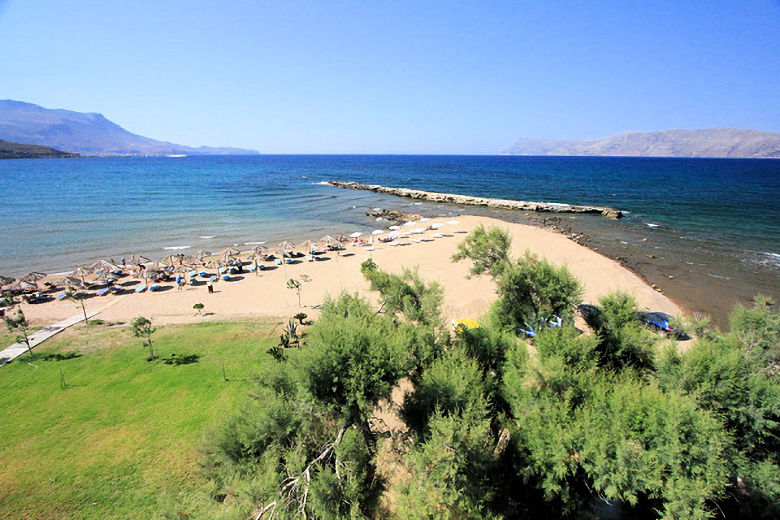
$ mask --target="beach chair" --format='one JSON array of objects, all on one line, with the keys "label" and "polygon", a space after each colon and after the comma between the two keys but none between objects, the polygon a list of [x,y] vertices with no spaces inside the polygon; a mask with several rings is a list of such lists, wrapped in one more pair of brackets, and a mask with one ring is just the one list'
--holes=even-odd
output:
[{"label": "beach chair", "polygon": [[96,294],[98,296],[104,296],[109,293],[111,289],[110,287],[106,287],[97,291]]},{"label": "beach chair", "polygon": [[149,292],[153,292],[159,290],[161,287],[161,285],[157,284],[153,284],[149,286],[148,290]]},{"label": "beach chair", "polygon": [[228,269],[224,267],[220,267],[218,270],[218,272],[220,275],[224,274],[227,270]]},{"label": "beach chair", "polygon": [[290,258],[286,258],[284,259],[285,263],[290,264],[294,264],[294,263],[293,259]]},{"label": "beach chair", "polygon": [[61,301],[62,300],[66,298],[67,295],[64,291],[63,293],[59,294],[55,297],[56,299]]},{"label": "beach chair", "polygon": [[248,272],[255,272],[257,269],[258,268],[254,265],[252,265],[247,268]]},{"label": "beach chair", "polygon": [[201,271],[198,275],[205,278],[209,276],[207,272],[205,271]]},{"label": "beach chair", "polygon": [[282,260],[278,258],[275,258],[274,261],[275,264],[278,265],[283,265]]},{"label": "beach chair", "polygon": [[232,267],[229,269],[229,273],[232,274],[237,274],[238,272],[238,270],[236,268]]},{"label": "beach chair", "polygon": [[218,277],[216,275],[212,275],[210,278],[210,281],[214,282],[218,280]]},{"label": "beach chair", "polygon": [[314,260],[314,258],[312,256],[308,255],[305,257],[306,261],[311,262],[315,261]]},{"label": "beach chair", "polygon": [[230,276],[227,274],[222,274],[221,278],[226,281],[228,281],[230,280]]},{"label": "beach chair", "polygon": [[135,290],[136,293],[140,293],[144,292],[147,288],[147,286],[142,284],[143,285],[138,286]]}]

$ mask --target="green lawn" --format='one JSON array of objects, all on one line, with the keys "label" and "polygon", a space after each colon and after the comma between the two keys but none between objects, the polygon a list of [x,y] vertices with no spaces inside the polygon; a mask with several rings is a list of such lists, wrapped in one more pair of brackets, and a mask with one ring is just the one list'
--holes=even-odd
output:
[{"label": "green lawn", "polygon": [[[34,349],[38,358],[31,363],[25,355],[0,370],[0,518],[93,518],[154,518],[163,506],[179,503],[204,485],[197,469],[198,447],[206,430],[234,407],[238,397],[245,395],[250,378],[264,368],[273,369],[274,361],[265,351],[276,342],[275,321],[232,323],[208,323],[160,328],[153,336],[157,355],[166,357],[173,353],[201,355],[197,362],[181,365],[145,361],[148,355],[140,340],[131,336],[128,327],[76,326]],[[80,354],[72,359],[43,359],[46,354]],[[67,388],[60,389],[60,368],[64,372]],[[222,362],[229,381],[223,381]]]}]

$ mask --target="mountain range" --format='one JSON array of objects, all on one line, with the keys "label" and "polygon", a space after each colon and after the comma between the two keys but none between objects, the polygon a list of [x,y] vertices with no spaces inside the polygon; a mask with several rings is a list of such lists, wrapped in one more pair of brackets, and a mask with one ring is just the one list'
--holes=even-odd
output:
[{"label": "mountain range", "polygon": [[224,147],[192,147],[148,138],[130,132],[98,113],[85,113],[60,109],[48,109],[34,104],[11,100],[0,100],[0,139],[20,143],[46,146],[65,151],[95,156],[154,155],[209,155],[258,154],[256,150]]},{"label": "mountain range", "polygon": [[568,141],[537,139],[521,139],[502,153],[509,155],[578,156],[640,156],[663,157],[713,157],[736,158],[780,158],[780,133],[722,128],[714,129],[686,130],[680,129],[650,132],[628,132],[605,138],[590,140]]}]

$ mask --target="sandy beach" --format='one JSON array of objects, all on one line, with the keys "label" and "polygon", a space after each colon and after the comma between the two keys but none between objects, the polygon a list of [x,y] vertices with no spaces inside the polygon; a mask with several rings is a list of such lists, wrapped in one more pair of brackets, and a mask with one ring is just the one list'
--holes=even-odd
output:
[{"label": "sandy beach", "polygon": [[[402,238],[408,245],[391,246],[376,241],[373,251],[364,246],[347,246],[346,251],[327,253],[322,260],[279,266],[258,273],[246,272],[232,277],[232,281],[219,281],[214,284],[215,293],[209,294],[204,283],[178,290],[169,282],[170,288],[160,292],[101,296],[93,296],[85,300],[87,311],[101,313],[96,317],[108,322],[125,323],[137,316],[147,316],[157,325],[215,320],[245,319],[257,316],[288,318],[301,311],[315,318],[319,306],[327,295],[337,295],[340,291],[357,292],[377,301],[359,271],[361,262],[370,257],[383,269],[394,272],[417,267],[423,280],[439,282],[445,288],[443,311],[444,318],[479,317],[485,313],[495,297],[495,284],[486,276],[467,278],[470,262],[453,263],[450,258],[467,233],[478,225],[497,226],[507,230],[512,238],[512,253],[516,258],[528,250],[558,265],[567,265],[584,286],[583,301],[594,302],[607,293],[618,289],[633,293],[642,309],[678,315],[682,312],[678,305],[646,284],[636,275],[616,262],[561,235],[541,228],[478,216],[464,216],[456,219],[431,219],[403,229],[408,230],[440,223],[441,228]],[[22,308],[33,326],[45,326],[81,312],[74,302],[65,300],[32,305],[23,303]],[[302,281],[301,308],[296,292],[286,287],[290,277]],[[203,316],[196,315],[192,306],[197,303],[204,303]],[[411,240],[421,238],[430,240],[417,242]],[[120,281],[134,280],[128,276]],[[444,235],[434,239],[435,233]]]}]

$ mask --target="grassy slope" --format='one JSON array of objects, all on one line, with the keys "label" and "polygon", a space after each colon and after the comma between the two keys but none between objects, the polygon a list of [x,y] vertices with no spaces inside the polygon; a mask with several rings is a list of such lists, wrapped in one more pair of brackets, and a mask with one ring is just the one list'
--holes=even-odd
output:
[{"label": "grassy slope", "polygon": [[[158,356],[195,353],[203,356],[196,363],[180,366],[146,362],[147,353],[140,345],[140,340],[130,336],[129,329],[103,326],[77,327],[36,348],[36,354],[78,352],[83,356],[71,359],[28,362],[25,356],[0,370],[0,518],[152,518],[162,505],[176,503],[203,484],[197,473],[197,446],[208,427],[232,408],[237,398],[245,394],[249,377],[262,367],[275,363],[265,351],[274,341],[274,321],[254,323],[209,323],[161,328],[153,335]],[[61,391],[59,367],[63,369],[68,387]],[[223,361],[230,382],[224,383],[220,366]]]}]

